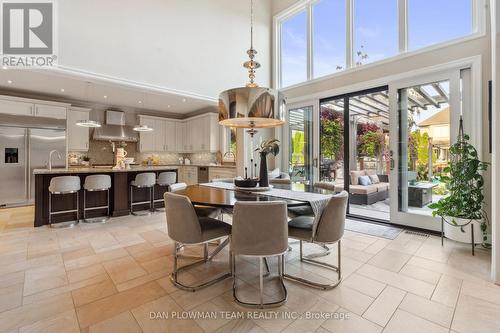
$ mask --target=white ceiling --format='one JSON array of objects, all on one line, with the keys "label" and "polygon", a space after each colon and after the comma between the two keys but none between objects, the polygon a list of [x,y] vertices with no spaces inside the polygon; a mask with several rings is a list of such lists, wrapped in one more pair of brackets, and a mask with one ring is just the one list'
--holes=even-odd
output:
[{"label": "white ceiling", "polygon": [[90,105],[95,104],[117,107],[133,108],[137,111],[149,110],[161,113],[177,114],[181,116],[203,109],[216,107],[216,99],[198,98],[192,95],[172,92],[155,87],[125,84],[117,82],[110,82],[103,79],[90,78],[47,69],[37,70],[10,69],[0,69],[0,90],[14,95],[26,97],[43,97],[50,100],[67,102],[78,105],[86,104]]}]

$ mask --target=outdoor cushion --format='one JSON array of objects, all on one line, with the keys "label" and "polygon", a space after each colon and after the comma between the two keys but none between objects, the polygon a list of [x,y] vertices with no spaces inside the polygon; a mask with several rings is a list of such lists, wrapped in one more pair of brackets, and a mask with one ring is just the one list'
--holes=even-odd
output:
[{"label": "outdoor cushion", "polygon": [[350,171],[351,185],[358,185],[359,183],[359,177],[365,175],[365,170],[358,170],[354,171]]},{"label": "outdoor cushion", "polygon": [[377,184],[373,184],[372,186],[376,187],[378,192],[381,192],[388,191],[389,188],[388,183],[379,183]]},{"label": "outdoor cushion", "polygon": [[377,187],[373,185],[364,186],[362,185],[351,185],[350,188],[350,193],[353,194],[361,194],[365,195],[367,194],[376,193],[377,191]]},{"label": "outdoor cushion", "polygon": [[376,184],[380,183],[380,181],[379,177],[375,174],[373,175],[369,175],[370,181],[371,179],[372,184]]},{"label": "outdoor cushion", "polygon": [[277,178],[280,177],[280,169],[278,168],[276,168],[270,172],[268,172],[268,178],[271,179]]},{"label": "outdoor cushion", "polygon": [[365,175],[366,176],[360,176],[358,179],[359,184],[363,186],[367,186],[372,184],[370,177]]}]

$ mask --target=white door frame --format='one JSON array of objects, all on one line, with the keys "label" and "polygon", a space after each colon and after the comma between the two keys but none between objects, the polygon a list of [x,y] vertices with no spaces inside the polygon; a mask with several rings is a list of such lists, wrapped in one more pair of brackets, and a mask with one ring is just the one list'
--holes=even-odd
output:
[{"label": "white door frame", "polygon": [[390,217],[391,223],[432,230],[437,231],[441,230],[440,218],[431,216],[399,211],[398,195],[399,187],[398,171],[399,165],[399,143],[398,90],[404,88],[441,81],[448,80],[450,85],[449,99],[450,111],[450,135],[451,143],[453,143],[458,133],[459,119],[456,115],[461,113],[460,71],[463,67],[457,67],[451,70],[440,71],[392,82],[389,85],[390,113],[390,148],[393,160],[390,175],[390,209],[391,213]]},{"label": "white door frame", "polygon": [[[311,149],[313,165],[312,170],[312,177],[311,182],[313,183],[318,181],[319,177],[318,169],[319,153],[319,99],[313,100],[306,100],[299,102],[286,105],[286,116],[288,120],[288,111],[290,110],[308,107],[312,107],[311,122],[312,120],[312,131],[311,135],[313,140]],[[281,136],[282,148],[283,154],[282,152],[281,166],[282,170],[288,172],[289,162],[289,144],[290,140],[289,135],[289,125],[288,122],[281,128],[282,131]]]}]

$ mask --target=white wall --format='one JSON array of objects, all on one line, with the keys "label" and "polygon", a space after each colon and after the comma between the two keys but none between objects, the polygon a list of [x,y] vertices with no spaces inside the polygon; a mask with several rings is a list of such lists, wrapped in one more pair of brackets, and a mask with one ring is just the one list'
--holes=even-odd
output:
[{"label": "white wall", "polygon": [[[250,29],[250,0],[140,0],[64,0],[58,1],[59,19],[59,65],[87,72],[99,73],[106,76],[178,90],[213,98],[217,98],[220,92],[231,87],[242,86],[247,82],[247,74],[241,63],[247,60],[246,51],[249,47]],[[271,69],[270,59],[271,41],[271,5],[269,0],[256,0],[254,6],[254,41],[254,46],[258,52],[257,59],[263,67],[257,71],[257,82],[263,86],[269,85]]]}]

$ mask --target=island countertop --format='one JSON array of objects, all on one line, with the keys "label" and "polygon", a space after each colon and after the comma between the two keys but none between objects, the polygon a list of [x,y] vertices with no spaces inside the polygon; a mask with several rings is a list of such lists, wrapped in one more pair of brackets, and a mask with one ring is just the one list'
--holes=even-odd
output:
[{"label": "island countertop", "polygon": [[109,173],[132,172],[141,172],[171,170],[176,170],[179,168],[175,165],[164,165],[162,166],[133,166],[129,169],[114,169],[110,167],[80,167],[58,168],[53,168],[52,170],[46,169],[34,169],[33,174],[37,175],[40,174],[70,174],[83,173],[81,174],[90,173]]}]

